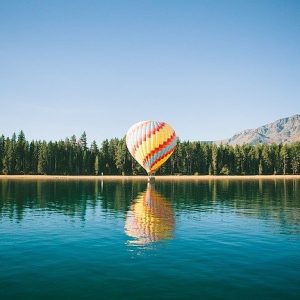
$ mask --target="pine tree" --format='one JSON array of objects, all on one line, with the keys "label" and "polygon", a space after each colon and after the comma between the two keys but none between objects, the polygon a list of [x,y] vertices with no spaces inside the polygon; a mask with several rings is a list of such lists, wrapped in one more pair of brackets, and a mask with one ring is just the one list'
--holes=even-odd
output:
[{"label": "pine tree", "polygon": [[263,174],[272,174],[273,170],[271,163],[271,157],[269,145],[263,145],[262,154],[262,160],[263,170]]},{"label": "pine tree", "polygon": [[3,174],[3,161],[4,157],[5,145],[5,139],[4,135],[1,135],[0,138],[0,174]]},{"label": "pine tree", "polygon": [[40,144],[38,158],[38,163],[37,170],[38,174],[47,174],[47,166],[48,152],[47,143],[44,141]]},{"label": "pine tree", "polygon": [[300,143],[295,143],[291,145],[290,154],[291,152],[291,164],[292,172],[294,175],[299,173],[300,159]]},{"label": "pine tree", "polygon": [[99,174],[99,155],[96,155],[94,166],[94,174],[97,175]]},{"label": "pine tree", "polygon": [[3,163],[3,173],[6,174],[15,174],[16,156],[16,136],[14,132],[11,139],[7,138],[6,138],[4,146]]},{"label": "pine tree", "polygon": [[212,169],[213,175],[217,175],[218,173],[218,148],[214,143],[212,146]]},{"label": "pine tree", "polygon": [[83,150],[87,150],[87,139],[86,132],[84,131],[81,136],[79,140],[79,143]]},{"label": "pine tree", "polygon": [[26,141],[25,136],[23,131],[21,130],[18,136],[16,146],[16,163],[15,172],[18,174],[24,174],[25,172],[25,159],[26,145]]},{"label": "pine tree", "polygon": [[118,142],[116,146],[115,157],[115,164],[119,174],[125,175],[125,171],[126,155],[127,149],[125,139],[125,137]]},{"label": "pine tree", "polygon": [[288,160],[289,158],[287,145],[285,144],[284,144],[281,149],[280,154],[281,159],[282,163],[282,166],[283,174],[286,175],[288,171]]}]

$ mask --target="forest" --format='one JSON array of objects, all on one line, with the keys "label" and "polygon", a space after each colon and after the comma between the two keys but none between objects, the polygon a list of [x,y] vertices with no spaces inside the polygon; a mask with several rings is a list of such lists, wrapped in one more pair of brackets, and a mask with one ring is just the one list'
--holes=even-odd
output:
[{"label": "forest", "polygon": [[[147,174],[144,170],[131,156],[126,147],[125,137],[120,139],[118,138],[106,139],[98,146],[95,140],[88,146],[85,132],[77,139],[75,135],[64,140],[54,141],[27,141],[24,132],[20,131],[18,135],[14,134],[10,137],[0,136],[0,174],[33,174],[66,175],[132,175]],[[300,142],[288,144],[259,144],[254,146],[248,144],[233,146],[225,144],[218,145],[211,143],[196,141],[182,141],[178,140],[176,149],[169,159],[155,174],[160,175],[258,175],[287,174],[300,174]]]}]

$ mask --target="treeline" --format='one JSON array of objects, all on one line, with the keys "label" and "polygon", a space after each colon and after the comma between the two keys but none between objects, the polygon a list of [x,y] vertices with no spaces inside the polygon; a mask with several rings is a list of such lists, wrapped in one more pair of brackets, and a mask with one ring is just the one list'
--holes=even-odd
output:
[{"label": "treeline", "polygon": [[[143,169],[131,156],[126,147],[125,138],[120,139],[116,138],[104,140],[99,148],[94,140],[89,147],[85,131],[78,140],[75,135],[60,141],[27,141],[22,130],[18,135],[14,134],[10,137],[0,136],[0,174],[46,174],[69,175],[131,175],[146,174]],[[273,144],[269,145],[261,144],[254,146],[246,144],[241,146],[218,145],[206,143],[183,141],[178,140],[176,149],[169,160],[158,170],[157,174],[162,175],[177,174],[198,175],[246,175],[291,174],[300,174],[300,142],[289,144]]]}]

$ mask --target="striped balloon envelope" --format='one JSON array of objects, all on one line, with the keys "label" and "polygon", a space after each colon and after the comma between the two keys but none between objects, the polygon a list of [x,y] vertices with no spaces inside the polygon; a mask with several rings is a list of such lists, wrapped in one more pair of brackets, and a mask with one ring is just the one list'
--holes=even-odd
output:
[{"label": "striped balloon envelope", "polygon": [[134,124],[128,131],[126,137],[126,142],[128,150],[131,154],[142,167],[146,170],[149,175],[154,173],[171,155],[175,149],[177,141],[176,134],[174,130],[171,126],[164,122],[150,121],[144,121]]}]

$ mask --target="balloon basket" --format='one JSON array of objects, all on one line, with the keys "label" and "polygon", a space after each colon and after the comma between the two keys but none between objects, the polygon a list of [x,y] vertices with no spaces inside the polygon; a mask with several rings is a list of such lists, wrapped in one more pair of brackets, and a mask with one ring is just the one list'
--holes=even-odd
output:
[{"label": "balloon basket", "polygon": [[151,183],[149,184],[154,183],[155,183],[155,177],[151,175],[149,175],[148,178],[148,183]]}]

